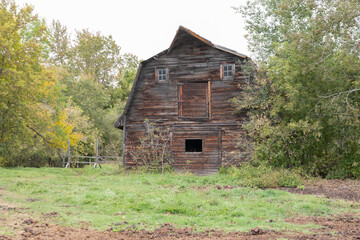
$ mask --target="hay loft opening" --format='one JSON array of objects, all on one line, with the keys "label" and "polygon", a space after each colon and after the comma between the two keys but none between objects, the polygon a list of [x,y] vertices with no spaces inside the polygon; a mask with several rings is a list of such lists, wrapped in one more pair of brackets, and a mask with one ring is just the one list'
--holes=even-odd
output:
[{"label": "hay loft opening", "polygon": [[202,139],[185,139],[185,152],[201,152],[203,151],[202,146],[203,145],[202,142],[203,142]]}]

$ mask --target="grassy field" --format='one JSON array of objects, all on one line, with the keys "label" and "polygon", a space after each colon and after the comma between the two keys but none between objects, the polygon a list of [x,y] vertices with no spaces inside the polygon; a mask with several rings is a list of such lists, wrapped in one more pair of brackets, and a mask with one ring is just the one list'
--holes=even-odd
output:
[{"label": "grassy field", "polygon": [[344,213],[359,210],[358,205],[355,209],[351,202],[308,195],[293,194],[280,190],[239,187],[244,180],[233,175],[218,174],[204,177],[182,174],[173,174],[125,173],[115,166],[103,166],[102,169],[85,168],[81,169],[39,168],[30,168],[0,169],[0,186],[3,190],[1,198],[7,203],[26,208],[36,217],[41,218],[44,214],[55,213],[55,222],[76,227],[85,222],[89,223],[91,227],[102,230],[112,227],[120,229],[130,227],[141,229],[153,229],[164,223],[170,223],[177,227],[191,227],[198,230],[213,229],[232,231],[247,231],[252,228],[257,227],[276,230],[304,230],[315,225],[296,225],[286,222],[286,218],[302,216],[324,216],[330,214]]}]

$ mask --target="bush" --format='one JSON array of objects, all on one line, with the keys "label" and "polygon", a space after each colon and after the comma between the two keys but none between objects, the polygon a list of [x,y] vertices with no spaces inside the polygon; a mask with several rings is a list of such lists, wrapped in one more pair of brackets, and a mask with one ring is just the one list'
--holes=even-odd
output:
[{"label": "bush", "polygon": [[223,174],[228,174],[231,176],[240,180],[240,185],[246,187],[272,188],[279,187],[297,187],[303,185],[304,179],[298,170],[291,170],[278,168],[274,168],[264,163],[256,164],[255,167],[253,163],[245,163],[238,167],[222,168],[219,172]]}]

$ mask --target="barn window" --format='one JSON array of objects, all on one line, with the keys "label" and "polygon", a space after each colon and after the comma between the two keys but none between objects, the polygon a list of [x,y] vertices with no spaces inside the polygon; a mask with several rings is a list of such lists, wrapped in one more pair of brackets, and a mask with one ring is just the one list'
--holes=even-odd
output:
[{"label": "barn window", "polygon": [[169,78],[168,69],[166,68],[159,68],[155,70],[155,77],[156,81],[161,82],[166,82]]},{"label": "barn window", "polygon": [[185,142],[185,152],[202,152],[202,139],[186,139]]},{"label": "barn window", "polygon": [[221,64],[220,67],[220,78],[223,80],[232,80],[235,74],[235,64]]},{"label": "barn window", "polygon": [[225,66],[224,64],[224,77],[232,77],[232,65],[230,65],[226,64]]}]

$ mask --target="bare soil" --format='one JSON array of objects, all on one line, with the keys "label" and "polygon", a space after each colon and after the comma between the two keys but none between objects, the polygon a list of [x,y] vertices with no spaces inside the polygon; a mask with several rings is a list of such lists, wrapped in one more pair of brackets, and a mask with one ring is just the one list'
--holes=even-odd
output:
[{"label": "bare soil", "polygon": [[322,195],[328,198],[344,199],[356,202],[360,201],[360,180],[332,180],[318,179],[309,181],[304,185],[304,189],[296,188],[278,188],[292,193],[305,194]]},{"label": "bare soil", "polygon": [[[325,217],[298,217],[285,220],[297,224],[303,224],[314,223],[322,227],[317,229],[308,229],[310,233],[305,233],[288,231],[284,232],[279,232],[257,228],[252,229],[248,232],[233,232],[227,233],[223,231],[210,230],[199,233],[190,228],[176,228],[170,224],[166,223],[154,231],[136,231],[131,228],[121,231],[111,228],[106,231],[100,231],[92,229],[84,222],[82,228],[73,228],[54,224],[53,217],[58,214],[55,212],[45,215],[37,219],[28,210],[9,205],[0,196],[0,229],[9,229],[6,235],[0,235],[0,240],[33,240],[37,239],[41,240],[56,239],[99,239],[103,240],[116,239],[130,240],[139,239],[203,239],[207,240],[212,239],[294,239],[302,240],[307,239],[356,239],[360,240],[360,213],[354,214],[333,215]],[[360,181],[343,180],[319,180],[321,181],[307,183],[304,190],[288,188],[280,188],[284,190],[295,193],[323,195],[329,198],[340,198],[356,202],[359,202],[360,185]]]}]

